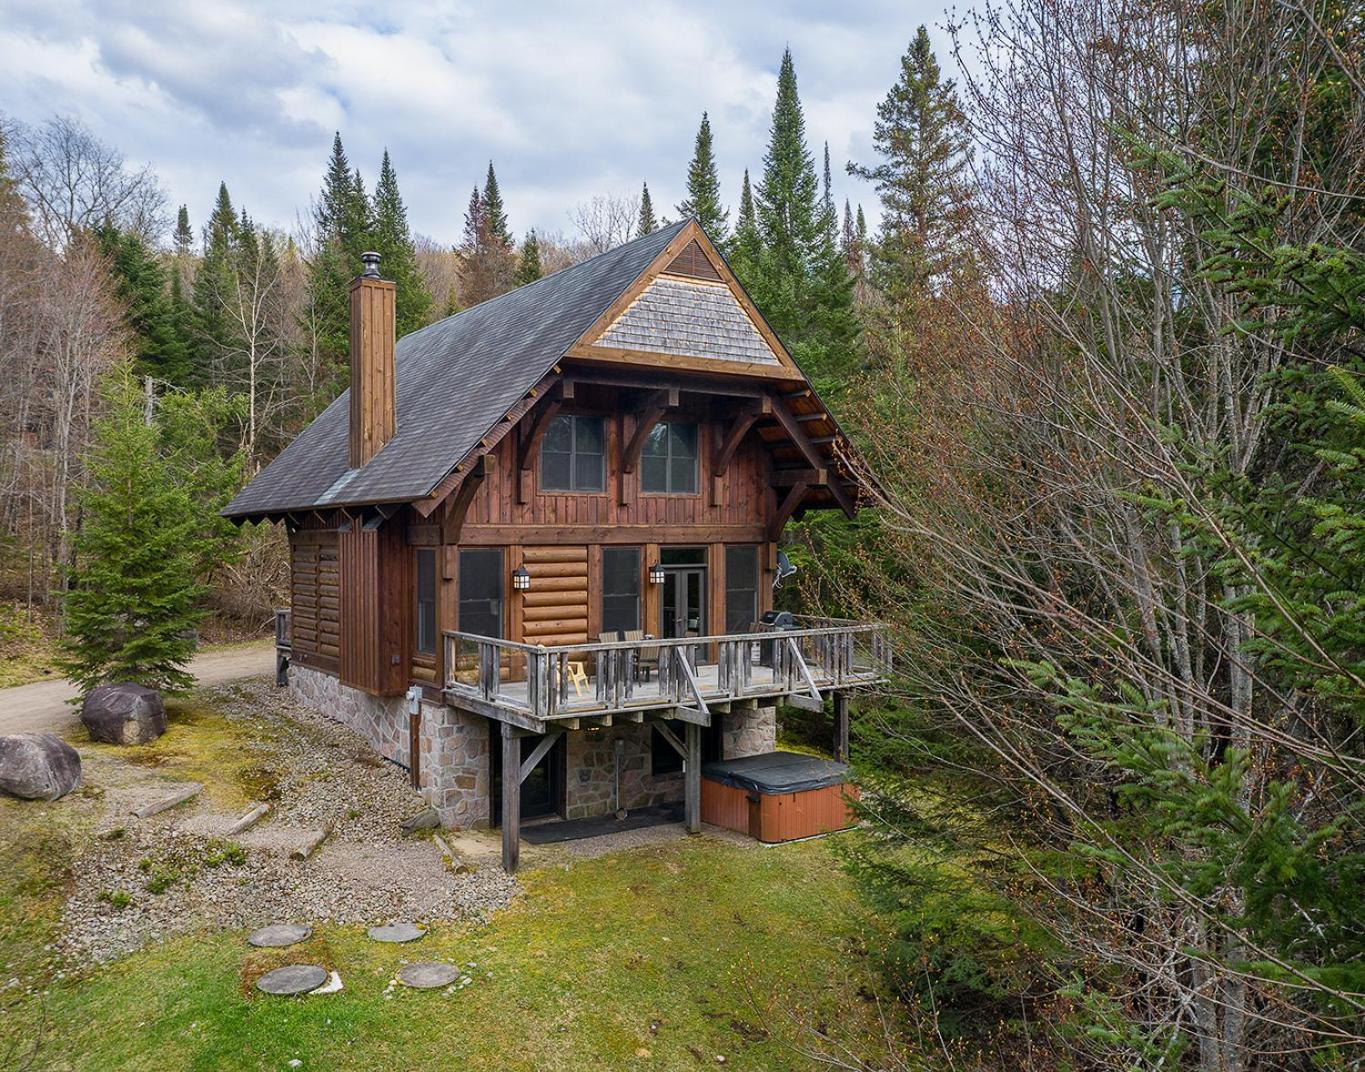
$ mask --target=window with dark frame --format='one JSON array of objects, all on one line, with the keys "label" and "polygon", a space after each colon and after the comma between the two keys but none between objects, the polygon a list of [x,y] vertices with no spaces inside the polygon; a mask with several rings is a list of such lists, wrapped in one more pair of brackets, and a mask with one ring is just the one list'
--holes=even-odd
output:
[{"label": "window with dark frame", "polygon": [[605,490],[605,444],[603,418],[574,415],[555,416],[546,429],[540,448],[540,487],[542,491],[600,492]]},{"label": "window with dark frame", "polygon": [[759,569],[758,564],[758,548],[754,546],[727,546],[725,554],[725,581],[726,585],[725,628],[726,633],[744,633],[758,618]]},{"label": "window with dark frame", "polygon": [[437,642],[437,604],[436,551],[432,549],[417,549],[415,555],[415,653],[421,655],[435,655]]},{"label": "window with dark frame", "polygon": [[641,594],[642,552],[640,547],[604,547],[602,553],[602,616],[601,627],[603,632],[637,630],[641,628]]},{"label": "window with dark frame", "polygon": [[[683,758],[679,753],[659,731],[658,727],[653,727],[651,738],[651,775],[655,776],[682,772],[684,765]],[[680,720],[670,719],[665,723],[679,741],[685,741],[686,723]]]},{"label": "window with dark frame", "polygon": [[503,610],[504,588],[503,553],[502,548],[466,548],[459,551],[459,572],[458,629],[462,632],[497,638],[503,637]]},{"label": "window with dark frame", "polygon": [[694,494],[698,491],[699,477],[698,427],[696,423],[666,421],[657,423],[651,430],[643,447],[640,464],[642,492],[653,493]]}]

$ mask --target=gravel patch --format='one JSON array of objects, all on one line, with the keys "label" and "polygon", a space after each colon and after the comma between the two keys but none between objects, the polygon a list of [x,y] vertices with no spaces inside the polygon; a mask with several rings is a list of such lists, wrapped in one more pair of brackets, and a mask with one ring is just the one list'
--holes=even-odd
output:
[{"label": "gravel patch", "polygon": [[[255,928],[285,919],[303,922],[373,923],[396,919],[431,921],[482,918],[509,902],[519,889],[515,880],[490,865],[459,875],[447,868],[441,851],[428,837],[402,837],[401,823],[423,807],[402,769],[377,758],[357,734],[299,704],[264,680],[202,690],[198,697],[223,716],[248,728],[250,760],[259,776],[250,793],[272,804],[272,812],[253,829],[231,839],[216,835],[225,816],[198,799],[161,815],[138,820],[128,813],[137,802],[166,797],[168,783],[146,769],[111,759],[87,767],[87,773],[104,791],[104,814],[96,827],[98,833],[73,867],[73,893],[65,909],[62,953],[97,962],[109,961],[157,940],[196,929]],[[301,835],[327,829],[331,835],[308,860],[288,857]]]}]

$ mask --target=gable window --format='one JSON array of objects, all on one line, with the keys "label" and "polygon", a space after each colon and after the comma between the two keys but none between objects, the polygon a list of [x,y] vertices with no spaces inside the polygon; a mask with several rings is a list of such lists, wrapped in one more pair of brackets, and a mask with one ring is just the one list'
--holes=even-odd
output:
[{"label": "gable window", "polygon": [[415,597],[415,652],[421,655],[432,655],[436,653],[437,634],[436,551],[432,549],[418,549],[415,553],[416,560]]},{"label": "gable window", "polygon": [[602,418],[572,415],[555,416],[546,429],[540,450],[540,486],[542,491],[603,491],[605,487],[604,423]]},{"label": "gable window", "polygon": [[604,547],[602,551],[602,630],[606,632],[640,630],[641,564],[641,549],[637,547]]},{"label": "gable window", "polygon": [[641,463],[641,488],[643,492],[662,493],[695,494],[698,488],[698,424],[670,421],[657,423],[649,434],[642,450]]}]

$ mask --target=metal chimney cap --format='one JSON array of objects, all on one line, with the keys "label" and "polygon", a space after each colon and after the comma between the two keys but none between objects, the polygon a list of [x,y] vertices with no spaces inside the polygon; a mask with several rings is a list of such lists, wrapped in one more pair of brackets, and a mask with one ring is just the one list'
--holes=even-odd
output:
[{"label": "metal chimney cap", "polygon": [[370,251],[361,253],[361,259],[365,267],[362,275],[367,278],[379,278],[380,274],[379,270],[380,256],[378,252]]}]

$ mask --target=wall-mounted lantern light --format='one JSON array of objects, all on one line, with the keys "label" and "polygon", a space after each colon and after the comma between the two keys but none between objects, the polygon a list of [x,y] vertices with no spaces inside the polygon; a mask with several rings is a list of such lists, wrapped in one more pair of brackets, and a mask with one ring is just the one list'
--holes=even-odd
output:
[{"label": "wall-mounted lantern light", "polygon": [[525,567],[519,567],[512,573],[513,586],[515,590],[525,591],[531,587],[531,575]]},{"label": "wall-mounted lantern light", "polygon": [[649,568],[649,583],[656,585],[661,585],[665,582],[666,574],[664,569],[661,564],[656,563]]}]

